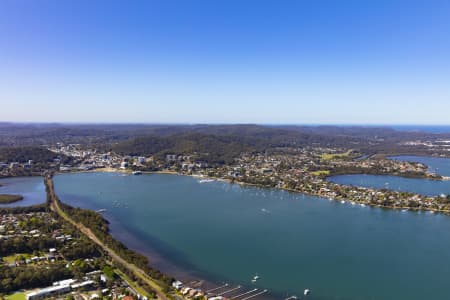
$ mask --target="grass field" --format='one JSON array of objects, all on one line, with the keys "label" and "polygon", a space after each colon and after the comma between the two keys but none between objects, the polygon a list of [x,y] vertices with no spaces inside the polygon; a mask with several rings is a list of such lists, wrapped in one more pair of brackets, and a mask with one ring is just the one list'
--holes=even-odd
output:
[{"label": "grass field", "polygon": [[343,153],[325,153],[321,155],[321,159],[324,160],[340,159],[349,157],[353,150],[348,150],[347,152]]},{"label": "grass field", "polygon": [[10,295],[6,296],[6,299],[9,300],[25,300],[26,298],[25,293],[17,293]]},{"label": "grass field", "polygon": [[317,171],[311,172],[312,175],[317,176],[321,176],[325,175],[325,176],[330,174],[330,171],[326,170],[321,170]]},{"label": "grass field", "polygon": [[24,259],[28,259],[32,257],[32,255],[30,254],[24,254],[20,253],[18,254],[11,255],[9,256],[3,257],[3,260],[7,263],[12,263],[19,259],[20,257]]}]

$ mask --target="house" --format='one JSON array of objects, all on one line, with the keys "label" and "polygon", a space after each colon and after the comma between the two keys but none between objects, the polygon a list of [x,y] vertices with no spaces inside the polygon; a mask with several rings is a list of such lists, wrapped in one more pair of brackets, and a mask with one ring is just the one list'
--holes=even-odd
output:
[{"label": "house", "polygon": [[17,162],[11,162],[9,166],[10,169],[15,169],[19,167],[19,163]]},{"label": "house", "polygon": [[173,287],[178,290],[183,286],[183,283],[180,281],[175,281],[172,283],[172,287]]},{"label": "house", "polygon": [[166,157],[166,161],[170,162],[178,160],[177,159],[177,155],[175,154],[167,154]]}]

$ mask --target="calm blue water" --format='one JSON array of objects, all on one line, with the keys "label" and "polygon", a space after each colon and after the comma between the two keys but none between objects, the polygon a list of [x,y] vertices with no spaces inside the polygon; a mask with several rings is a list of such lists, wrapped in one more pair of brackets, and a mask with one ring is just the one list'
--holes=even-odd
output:
[{"label": "calm blue water", "polygon": [[355,174],[351,174],[347,175],[330,176],[327,180],[340,184],[352,186],[358,186],[370,188],[382,189],[384,188],[392,190],[416,193],[424,195],[436,196],[443,194],[450,194],[450,181],[441,181],[424,179],[406,178],[397,176],[377,175]]},{"label": "calm blue water", "polygon": [[8,204],[0,204],[0,207],[27,206],[38,204],[42,203],[46,201],[46,197],[45,188],[42,177],[16,177],[12,178],[8,178],[0,179],[0,194],[18,194],[23,195],[24,199],[20,201]]},{"label": "calm blue water", "polygon": [[[222,182],[200,183],[195,178],[169,175],[122,176],[118,174],[98,173],[61,174],[55,177],[55,188],[60,198],[71,205],[94,209],[107,208],[106,216],[114,226],[112,233],[126,243],[130,241],[134,247],[158,253],[168,263],[216,281],[231,281],[248,284],[255,273],[262,276],[256,287],[269,289],[276,299],[284,298],[287,293],[300,295],[305,288],[309,288],[314,292],[309,299],[359,299],[363,300],[376,299],[448,299],[450,295],[448,284],[450,273],[450,217],[438,214],[419,213],[355,206],[320,198],[288,193],[283,191],[243,187]],[[166,265],[157,259],[159,266]]]},{"label": "calm blue water", "polygon": [[429,170],[443,176],[450,176],[450,159],[446,158],[431,157],[421,156],[393,156],[388,158],[403,161],[417,162],[429,166]]}]

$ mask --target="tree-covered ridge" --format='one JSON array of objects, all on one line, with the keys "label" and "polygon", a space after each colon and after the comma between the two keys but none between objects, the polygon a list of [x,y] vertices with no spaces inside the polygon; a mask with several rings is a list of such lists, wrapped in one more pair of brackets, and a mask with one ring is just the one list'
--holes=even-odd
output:
[{"label": "tree-covered ridge", "polygon": [[184,134],[165,137],[158,137],[154,136],[138,138],[113,146],[113,150],[118,153],[129,155],[154,155],[162,157],[166,154],[184,154],[188,155],[195,154],[199,160],[203,160],[212,163],[217,163],[222,164],[231,162],[243,152],[262,150],[267,144],[260,138],[253,138],[231,135],[222,136],[216,135],[194,134]]},{"label": "tree-covered ridge", "polygon": [[0,162],[8,163],[13,162],[25,163],[31,160],[35,163],[39,163],[43,164],[50,163],[54,161],[54,159],[60,158],[64,161],[69,161],[69,158],[52,152],[47,149],[40,147],[7,147],[3,148],[0,148]]}]

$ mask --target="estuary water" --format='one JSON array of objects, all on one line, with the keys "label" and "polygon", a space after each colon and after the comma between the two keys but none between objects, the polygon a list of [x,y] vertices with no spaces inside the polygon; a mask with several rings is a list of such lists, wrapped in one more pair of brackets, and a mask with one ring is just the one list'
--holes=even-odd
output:
[{"label": "estuary water", "polygon": [[450,297],[448,282],[450,275],[450,217],[444,215],[354,206],[326,199],[281,191],[242,186],[218,181],[201,184],[197,178],[174,175],[152,174],[138,176],[126,176],[115,173],[79,173],[58,175],[54,178],[56,191],[61,200],[72,205],[92,209],[106,209],[105,216],[111,223],[112,234],[133,248],[149,255],[154,265],[177,276],[187,274],[217,282],[231,282],[248,285],[255,274],[261,276],[254,286],[261,288],[268,288],[273,299],[285,299],[287,294],[300,296],[306,287],[313,292],[307,299],[339,300],[400,299],[446,299]]},{"label": "estuary water", "polygon": [[27,206],[34,205],[42,203],[46,201],[46,195],[45,188],[42,177],[15,177],[13,178],[6,178],[0,179],[0,194],[18,194],[22,195],[24,199],[13,203],[5,204],[0,204],[0,207],[4,207]]},{"label": "estuary water", "polygon": [[387,189],[399,191],[416,193],[424,195],[435,196],[443,194],[450,194],[450,180],[443,181],[427,179],[407,178],[397,176],[383,175],[353,174],[346,175],[329,176],[328,180],[340,184],[352,186],[357,186],[380,189]]},{"label": "estuary water", "polygon": [[430,171],[438,174],[444,176],[450,176],[450,159],[446,158],[435,157],[415,156],[393,156],[388,158],[403,161],[417,162],[428,166]]},{"label": "estuary water", "polygon": [[[380,189],[388,189],[392,190],[416,193],[424,195],[435,196],[443,194],[448,196],[450,193],[450,180],[436,180],[417,178],[408,178],[396,176],[384,175],[352,174],[342,175],[332,176],[327,179],[331,181],[340,184],[349,185]],[[446,158],[415,156],[393,156],[389,159],[414,162],[418,162],[428,166],[429,170],[443,176],[450,176],[450,159]]]}]

